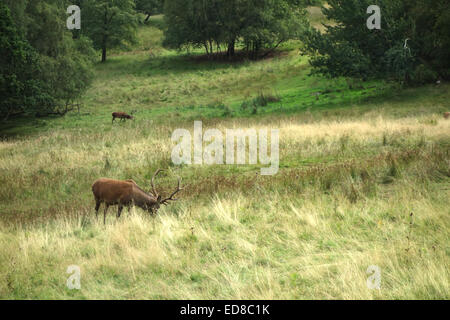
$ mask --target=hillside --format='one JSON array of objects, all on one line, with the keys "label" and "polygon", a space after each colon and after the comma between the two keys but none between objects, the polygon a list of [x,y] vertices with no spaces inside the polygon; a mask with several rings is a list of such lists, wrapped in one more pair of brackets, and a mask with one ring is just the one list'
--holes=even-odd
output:
[{"label": "hillside", "polygon": [[[208,61],[199,50],[185,53],[162,48],[162,16],[156,16],[139,29],[139,44],[127,51],[116,50],[105,64],[96,64],[94,84],[82,99],[83,109],[60,118],[18,119],[0,127],[0,254],[0,297],[6,299],[304,299],[450,299],[448,264],[450,228],[448,202],[450,186],[449,156],[450,138],[450,120],[445,120],[442,113],[449,111],[450,87],[448,83],[406,89],[381,81],[360,82],[311,76],[307,57],[299,55],[299,42],[288,42],[275,54],[261,61]],[[261,165],[174,165],[171,159],[172,133],[177,129],[193,130],[195,120],[202,120],[204,129],[280,129],[280,171],[274,176],[260,176]],[[140,209],[125,210],[120,220],[116,220],[116,207],[110,208],[105,226],[101,217],[96,220],[91,185],[97,178],[132,179],[144,189],[149,189],[151,176],[159,168],[167,169],[157,180],[157,187],[164,195],[172,191],[179,175],[185,188],[179,201],[161,209],[155,218]],[[68,290],[66,268],[77,264],[82,270],[81,290]],[[382,290],[368,290],[366,269],[372,265],[381,267]],[[120,111],[132,112],[136,120],[111,124],[111,112]]]}]

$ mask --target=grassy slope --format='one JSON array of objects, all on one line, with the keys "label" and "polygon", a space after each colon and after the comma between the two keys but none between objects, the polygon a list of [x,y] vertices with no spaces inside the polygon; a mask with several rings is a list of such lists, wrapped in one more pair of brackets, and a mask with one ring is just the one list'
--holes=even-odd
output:
[{"label": "grassy slope", "polygon": [[[351,90],[344,79],[330,80],[310,76],[306,60],[298,55],[295,42],[284,47],[285,53],[275,58],[257,62],[225,63],[199,61],[195,55],[183,55],[160,48],[161,34],[156,22],[140,30],[141,45],[130,52],[115,52],[106,64],[96,66],[97,76],[94,84],[84,98],[85,107],[80,114],[70,114],[63,118],[27,121],[2,128],[2,133],[11,137],[0,142],[0,298],[288,298],[449,298],[448,246],[449,230],[448,213],[450,122],[441,118],[450,97],[448,84],[399,91],[384,83],[356,83]],[[192,129],[194,119],[203,119],[204,127],[221,129],[235,127],[280,128],[280,173],[273,177],[260,177],[258,166],[204,166],[174,167],[170,162],[171,134],[177,127]],[[131,178],[146,187],[152,172],[159,167],[170,168],[159,181],[162,191],[168,192],[179,174],[188,186],[181,202],[163,209],[158,217],[150,218],[138,209],[116,222],[111,211],[106,228],[94,219],[90,185],[97,177]],[[261,93],[280,96],[282,100],[259,109],[256,116],[240,105]],[[82,267],[82,291],[70,291],[65,287],[66,269],[71,263]],[[382,291],[367,290],[365,271],[370,264],[382,268]],[[110,125],[110,113],[120,109],[126,111],[137,110],[135,122]]]}]

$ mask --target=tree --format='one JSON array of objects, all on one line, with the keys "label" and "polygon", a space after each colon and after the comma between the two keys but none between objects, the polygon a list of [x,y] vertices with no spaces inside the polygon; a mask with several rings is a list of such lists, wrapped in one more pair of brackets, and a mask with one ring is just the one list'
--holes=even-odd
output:
[{"label": "tree", "polygon": [[41,71],[40,76],[42,80],[45,84],[44,88],[52,98],[52,103],[46,110],[42,105],[38,115],[44,115],[54,114],[57,115],[63,115],[74,108],[75,101],[84,93],[90,84],[93,78],[92,66],[95,56],[95,52],[92,47],[92,43],[90,39],[83,37],[75,41],[69,36],[65,36],[62,41],[64,45],[64,53],[55,58],[47,56],[42,56],[40,60]]},{"label": "tree", "polygon": [[4,3],[0,3],[0,94],[1,98],[0,103],[1,116],[5,121],[13,114],[19,114],[23,113],[28,109],[36,107],[42,97],[40,89],[42,85],[36,77],[36,73],[39,72],[37,61],[38,57],[37,53],[29,44],[13,23],[9,9]]},{"label": "tree", "polygon": [[281,44],[292,39],[299,39],[308,23],[301,2],[296,0],[286,0],[282,1],[272,0],[264,1],[248,1],[251,6],[247,12],[247,17],[245,25],[240,34],[247,50],[251,58],[256,59],[259,55],[261,49],[269,49],[269,52],[274,50]]},{"label": "tree", "polygon": [[84,0],[82,8],[82,24],[83,22],[82,32],[88,35],[93,41],[95,48],[102,50],[102,62],[106,61],[108,49],[120,46],[126,46],[126,41],[133,44],[136,40],[136,34],[137,20],[135,14],[135,4],[133,0]]},{"label": "tree", "polygon": [[229,57],[234,55],[236,45],[243,44],[246,51],[250,58],[256,59],[262,49],[273,50],[285,41],[298,38],[303,27],[306,23],[305,12],[300,2],[296,0],[166,0],[165,5],[165,18],[167,27],[164,44],[169,47],[180,49],[191,47],[203,47],[209,56],[224,49]]},{"label": "tree", "polygon": [[450,80],[450,13],[448,0],[437,0],[433,1],[419,0],[414,0],[408,14],[413,17],[413,31],[411,35],[409,43],[413,52],[417,58],[417,65],[413,77],[413,81],[424,81],[427,79],[421,79],[421,75],[422,70],[427,69],[437,74],[441,79]]},{"label": "tree", "polygon": [[146,23],[149,19],[152,14],[153,15],[161,13],[163,9],[164,4],[164,0],[135,0],[135,5],[136,11],[146,15],[147,16],[145,20]]},{"label": "tree", "polygon": [[[330,0],[327,7],[322,8],[324,15],[335,24],[326,26],[326,33],[311,29],[306,34],[304,52],[312,57],[310,62],[315,72],[333,77],[346,76],[364,79],[375,78],[391,79],[407,83],[418,83],[435,80],[439,76],[445,79],[449,79],[450,61],[450,35],[449,10],[445,10],[447,0],[439,0],[432,2],[424,0]],[[366,11],[371,4],[377,4],[381,9],[381,29],[369,30],[365,24],[369,16]]]},{"label": "tree", "polygon": [[74,40],[71,33],[65,26],[67,1],[59,0],[31,1],[20,0],[6,0],[6,7],[2,4],[2,30],[0,34],[2,39],[1,54],[2,86],[3,110],[8,109],[10,114],[16,114],[20,113],[45,115],[52,114],[62,115],[71,110],[73,102],[87,89],[93,76],[92,69],[94,54],[91,41],[85,37]]}]

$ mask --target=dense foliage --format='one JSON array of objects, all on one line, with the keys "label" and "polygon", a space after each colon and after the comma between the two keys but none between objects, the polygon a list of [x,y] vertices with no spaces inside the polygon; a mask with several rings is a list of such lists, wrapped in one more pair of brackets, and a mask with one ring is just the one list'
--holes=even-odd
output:
[{"label": "dense foliage", "polygon": [[94,48],[102,50],[102,62],[105,62],[107,57],[107,49],[124,46],[128,43],[134,43],[136,40],[136,33],[137,21],[135,9],[135,4],[133,0],[83,0],[82,6],[83,18],[83,23],[82,32],[89,36],[93,40]]},{"label": "dense foliage", "polygon": [[[347,76],[365,79],[370,78],[386,78],[409,83],[420,83],[435,81],[439,78],[450,79],[450,13],[447,0],[428,1],[421,0],[331,0],[322,10],[325,15],[333,24],[327,25],[325,34],[315,30],[311,30],[307,33],[304,52],[312,56],[311,63],[316,72],[333,77],[342,76]],[[368,30],[366,22],[370,15],[365,12],[371,4],[378,4],[381,9],[381,29]]]},{"label": "dense foliage", "polygon": [[8,119],[11,114],[24,112],[24,107],[34,108],[40,99],[40,89],[41,84],[35,75],[38,70],[37,61],[38,56],[36,51],[30,45],[14,25],[11,17],[9,8],[0,2],[0,95],[2,98],[0,102],[0,110],[3,119]]},{"label": "dense foliage", "polygon": [[36,114],[40,115],[57,114],[64,114],[71,109],[74,102],[84,91],[88,86],[92,78],[91,66],[94,54],[90,40],[84,37],[73,39],[73,35],[66,27],[66,10],[68,2],[61,0],[31,1],[24,0],[8,0],[0,5],[1,25],[1,69],[0,77],[2,97],[1,109],[5,119],[12,115],[21,114]]},{"label": "dense foliage", "polygon": [[284,42],[291,39],[297,39],[300,35],[305,24],[305,12],[300,1],[292,0],[188,0],[166,0],[164,10],[167,28],[165,35],[165,45],[172,48],[203,47],[207,54],[224,51],[230,56],[234,55],[237,43],[241,43],[251,58],[256,58],[262,49],[274,49]]},{"label": "dense foliage", "polygon": [[[88,87],[93,76],[92,65],[95,59],[95,49],[101,51],[102,62],[106,62],[107,50],[118,47],[125,47],[136,42],[137,13],[148,15],[146,21],[151,15],[164,13],[166,23],[164,44],[168,47],[178,49],[203,48],[207,54],[225,53],[231,58],[239,48],[252,60],[268,54],[282,43],[292,39],[303,40],[303,52],[311,56],[311,63],[315,72],[334,77],[344,76],[365,79],[378,78],[395,80],[410,84],[420,84],[441,79],[450,80],[450,12],[447,0],[331,0],[321,9],[330,23],[323,32],[309,28],[304,7],[326,3],[319,0],[68,0],[3,0],[0,4],[0,111],[3,119],[20,114],[37,115],[64,114],[73,108],[74,103]],[[82,12],[81,30],[69,31],[66,26],[67,7],[72,4],[80,5]],[[381,29],[368,30],[366,23],[369,16],[366,12],[368,5],[376,4],[381,7]]]}]

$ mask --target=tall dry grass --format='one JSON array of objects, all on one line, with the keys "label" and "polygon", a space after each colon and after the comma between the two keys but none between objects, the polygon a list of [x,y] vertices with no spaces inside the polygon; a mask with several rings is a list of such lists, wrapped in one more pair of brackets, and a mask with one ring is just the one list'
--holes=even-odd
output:
[{"label": "tall dry grass", "polygon": [[[257,167],[197,166],[174,167],[170,163],[171,133],[177,124],[148,125],[144,121],[121,126],[99,125],[96,129],[60,130],[31,137],[0,142],[0,210],[0,298],[172,299],[449,299],[448,213],[449,165],[449,122],[433,115],[397,119],[387,118],[334,119],[303,123],[300,116],[281,118],[269,125],[280,129],[281,172],[273,177],[257,177]],[[162,191],[167,192],[174,186],[176,176],[181,175],[188,187],[180,202],[161,210],[155,219],[136,208],[117,221],[111,211],[106,224],[95,220],[90,184],[98,177],[133,178],[141,185],[148,186],[150,177],[156,167],[167,167],[169,172],[158,182]],[[266,127],[267,122],[258,123],[256,119],[206,120],[203,128]],[[69,290],[66,286],[68,265],[78,265],[81,269],[81,290]],[[381,290],[368,290],[366,270],[371,264],[381,267]],[[186,122],[177,125],[192,130],[194,123]]]}]

